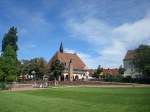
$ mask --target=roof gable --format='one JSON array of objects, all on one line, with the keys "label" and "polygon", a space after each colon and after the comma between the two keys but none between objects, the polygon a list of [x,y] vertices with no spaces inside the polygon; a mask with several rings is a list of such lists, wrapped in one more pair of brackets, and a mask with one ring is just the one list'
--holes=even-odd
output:
[{"label": "roof gable", "polygon": [[68,53],[56,52],[54,56],[52,58],[49,63],[49,66],[52,66],[50,65],[58,59],[59,60],[66,65],[67,68],[71,59],[72,61],[72,65],[74,69],[84,69],[86,66],[84,63],[77,54]]}]

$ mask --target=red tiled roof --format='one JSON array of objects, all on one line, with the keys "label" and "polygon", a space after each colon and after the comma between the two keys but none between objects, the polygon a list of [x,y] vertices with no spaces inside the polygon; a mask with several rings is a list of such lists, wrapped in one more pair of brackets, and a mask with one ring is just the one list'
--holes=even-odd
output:
[{"label": "red tiled roof", "polygon": [[136,51],[134,50],[128,50],[125,56],[124,60],[131,60],[135,58]]},{"label": "red tiled roof", "polygon": [[114,76],[120,75],[119,74],[118,69],[111,69],[107,68],[109,69],[103,69],[103,74],[108,74]]},{"label": "red tiled roof", "polygon": [[51,64],[57,60],[57,59],[61,61],[62,63],[66,64],[67,67],[70,61],[71,59],[72,61],[73,70],[74,69],[84,69],[86,66],[84,63],[77,54],[67,53],[56,52],[54,56],[52,58],[49,63],[49,66],[51,66]]}]

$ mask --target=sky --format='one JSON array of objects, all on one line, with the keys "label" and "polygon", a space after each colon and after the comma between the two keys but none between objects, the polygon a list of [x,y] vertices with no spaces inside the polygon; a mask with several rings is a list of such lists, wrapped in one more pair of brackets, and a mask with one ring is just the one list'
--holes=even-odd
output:
[{"label": "sky", "polygon": [[77,53],[86,64],[90,68],[95,68],[99,65],[106,68],[110,67],[114,68],[118,67],[123,64],[123,59],[127,51],[128,50],[137,48],[141,44],[146,44],[150,45],[150,0],[0,0],[0,41],[2,40],[3,36],[8,30],[12,26],[17,27],[18,33],[18,44],[19,48],[18,53],[18,59],[29,59],[37,57],[42,57],[49,61],[56,51],[58,51],[61,42],[63,42],[65,52]]}]

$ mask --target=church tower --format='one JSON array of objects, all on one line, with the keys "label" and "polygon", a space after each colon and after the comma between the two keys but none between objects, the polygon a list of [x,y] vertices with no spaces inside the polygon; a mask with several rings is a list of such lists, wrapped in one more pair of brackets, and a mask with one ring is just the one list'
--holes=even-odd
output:
[{"label": "church tower", "polygon": [[59,50],[59,52],[63,53],[64,52],[63,47],[63,43],[61,42]]}]

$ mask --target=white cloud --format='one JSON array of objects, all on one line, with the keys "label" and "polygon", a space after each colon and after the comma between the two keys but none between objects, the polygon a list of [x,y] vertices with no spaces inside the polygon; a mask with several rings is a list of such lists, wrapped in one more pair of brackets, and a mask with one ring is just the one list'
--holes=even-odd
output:
[{"label": "white cloud", "polygon": [[68,53],[76,53],[78,52],[72,49],[66,48],[63,50]]},{"label": "white cloud", "polygon": [[146,17],[142,19],[133,23],[126,23],[114,29],[113,32],[115,35],[119,35],[121,37],[120,41],[123,41],[128,43],[131,44],[134,42],[137,43],[142,43],[140,42],[147,41],[149,38],[150,40],[150,17]]},{"label": "white cloud", "polygon": [[[95,67],[96,62],[100,62],[97,64],[100,64],[105,67],[118,67],[121,63],[122,65],[122,60],[127,50],[127,49],[131,49],[136,47],[140,44],[147,43],[149,43],[150,39],[150,18],[149,16],[145,16],[143,19],[136,21],[132,23],[124,23],[121,25],[116,27],[112,27],[112,26],[107,24],[100,20],[95,18],[89,18],[84,20],[78,21],[80,20],[68,20],[68,26],[69,30],[74,38],[77,38],[83,41],[85,41],[89,43],[96,51],[99,55],[100,56],[93,57],[88,55],[87,62],[91,62],[89,66]],[[93,60],[95,61],[91,61],[91,59]]]},{"label": "white cloud", "polygon": [[[88,54],[82,52],[76,51],[72,49],[67,48],[66,47],[65,52],[72,53],[77,53],[77,54],[84,62],[87,66],[89,68],[96,68],[99,63],[100,62],[96,60],[100,60],[99,57],[95,57],[93,60],[93,57]],[[95,60],[95,58],[96,58],[96,59]]]},{"label": "white cloud", "polygon": [[[111,31],[112,28],[103,22],[97,19],[93,18],[89,18],[89,19],[82,21],[71,20],[68,22],[68,26],[72,33],[74,37],[78,37],[80,39],[88,41],[89,43],[93,43],[94,40],[95,43],[93,44],[99,44],[97,45],[101,44],[103,45],[103,44],[107,43],[107,39],[109,38],[110,40],[111,38],[110,39]],[[101,41],[101,42],[98,41],[102,40]]]},{"label": "white cloud", "polygon": [[101,55],[100,58],[100,63],[105,67],[118,67],[121,63],[122,65],[122,60],[124,57],[126,50],[126,49],[123,43],[119,41],[115,40],[113,40],[110,45],[104,47],[104,49],[101,49],[103,50],[98,53]]}]

